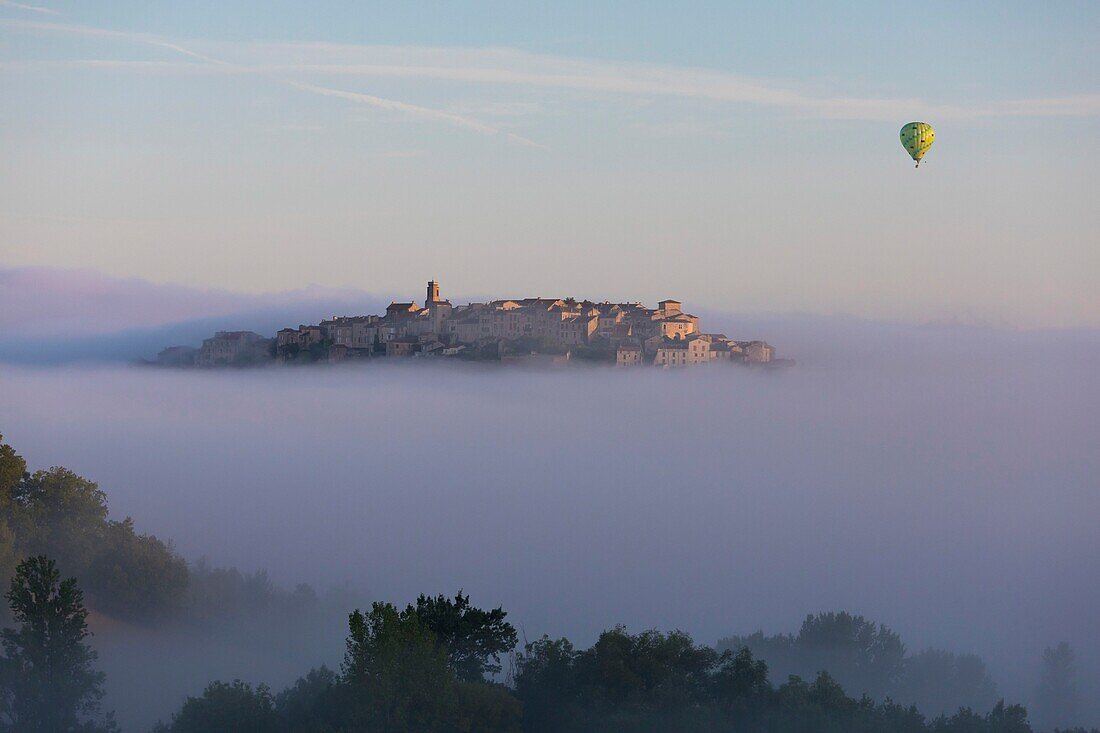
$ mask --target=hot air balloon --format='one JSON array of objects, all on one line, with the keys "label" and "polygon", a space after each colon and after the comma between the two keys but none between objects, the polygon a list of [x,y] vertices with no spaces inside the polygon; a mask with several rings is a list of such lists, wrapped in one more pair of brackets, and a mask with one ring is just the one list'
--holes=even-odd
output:
[{"label": "hot air balloon", "polygon": [[919,163],[934,141],[935,133],[931,125],[924,122],[910,122],[902,127],[900,133],[901,143],[916,163],[915,167],[919,167]]}]

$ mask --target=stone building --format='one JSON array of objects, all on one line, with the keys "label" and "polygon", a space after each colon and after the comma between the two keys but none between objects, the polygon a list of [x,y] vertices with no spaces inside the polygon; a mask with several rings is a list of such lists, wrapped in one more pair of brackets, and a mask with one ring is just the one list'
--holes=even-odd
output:
[{"label": "stone building", "polygon": [[774,354],[774,348],[770,345],[763,341],[749,341],[747,342],[738,342],[745,355],[745,360],[752,363],[768,363],[772,361]]},{"label": "stone building", "polygon": [[627,367],[640,366],[642,363],[642,358],[643,354],[641,346],[634,344],[620,344],[616,350],[616,366],[621,367]]},{"label": "stone building", "polygon": [[725,362],[738,362],[742,360],[742,350],[740,344],[729,339],[723,334],[713,334],[695,333],[685,337],[670,338],[662,337],[652,345],[655,353],[653,364],[664,367],[694,366],[718,361]]},{"label": "stone building", "polygon": [[416,337],[405,336],[392,339],[386,343],[386,357],[406,357],[411,356],[419,351],[421,341]]},{"label": "stone building", "polygon": [[681,339],[670,339],[664,338],[657,348],[653,363],[656,366],[667,367],[679,367],[688,365],[688,341]]},{"label": "stone building", "polygon": [[269,359],[272,340],[250,331],[219,331],[212,337],[204,340],[195,358],[195,365],[205,367],[258,363]]}]

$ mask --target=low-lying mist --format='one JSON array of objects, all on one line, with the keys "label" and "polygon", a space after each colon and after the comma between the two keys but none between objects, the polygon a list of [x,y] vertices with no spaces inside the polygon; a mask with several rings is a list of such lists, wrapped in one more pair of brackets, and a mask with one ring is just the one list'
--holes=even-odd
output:
[{"label": "low-lying mist", "polygon": [[[465,590],[482,606],[502,605],[529,639],[547,633],[587,644],[606,627],[682,629],[709,643],[734,633],[796,631],[806,613],[847,609],[893,627],[914,652],[929,645],[982,655],[1005,697],[1028,703],[1044,648],[1066,639],[1076,648],[1084,700],[1100,698],[1100,575],[1097,571],[1100,456],[1099,338],[1095,332],[1027,333],[977,329],[921,328],[775,318],[717,328],[735,337],[765,337],[800,365],[777,373],[730,367],[667,371],[597,368],[544,371],[419,362],[197,372],[118,366],[39,368],[0,366],[0,430],[35,467],[64,464],[106,489],[114,516],[132,515],[141,530],[172,540],[182,556],[248,569],[265,568],[276,583],[361,588],[364,597],[406,603],[419,594]],[[169,712],[211,679],[242,677],[280,687],[317,663],[339,664],[344,613],[325,605],[313,628],[286,627],[252,643],[237,629],[224,655],[196,645],[166,673],[149,672],[182,646],[152,632],[106,628],[96,637],[112,703],[125,723],[130,702],[163,699],[165,707],[128,718],[144,724]]]}]

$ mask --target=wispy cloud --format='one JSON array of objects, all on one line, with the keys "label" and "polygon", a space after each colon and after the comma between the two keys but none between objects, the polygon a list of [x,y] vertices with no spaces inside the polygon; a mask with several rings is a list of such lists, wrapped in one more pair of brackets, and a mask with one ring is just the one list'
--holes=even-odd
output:
[{"label": "wispy cloud", "polygon": [[317,94],[344,99],[365,104],[382,109],[401,112],[412,117],[442,122],[487,135],[503,135],[509,140],[523,145],[545,149],[545,146],[513,133],[506,132],[472,118],[444,111],[375,96],[367,94],[322,87],[295,81],[288,81],[292,87]]},{"label": "wispy cloud", "polygon": [[[483,134],[502,136],[511,142],[526,146],[547,149],[544,145],[517,134],[501,130],[471,117],[400,101],[357,92],[346,91],[283,79],[284,82],[295,88],[321,95],[340,98],[369,105],[377,108],[400,112],[418,118],[441,122]],[[32,29],[125,40],[170,50],[213,66],[220,71],[247,70],[248,67],[235,64],[198,52],[179,44],[156,36],[109,30],[92,27],[33,22],[9,21],[0,20],[0,26]],[[131,62],[112,61],[80,60],[80,64],[92,67],[99,65],[117,67]],[[152,68],[164,69],[163,64]]]},{"label": "wispy cloud", "polygon": [[320,125],[288,124],[282,124],[277,127],[278,130],[289,132],[302,132],[311,133],[324,131],[324,127]]},{"label": "wispy cloud", "polygon": [[[953,104],[913,98],[863,97],[811,93],[776,80],[757,79],[709,69],[640,63],[620,63],[534,54],[515,49],[501,49],[347,46],[324,44],[255,44],[236,51],[252,58],[242,65],[256,71],[291,72],[331,76],[412,79],[533,88],[553,88],[600,95],[688,98],[787,109],[803,115],[837,119],[895,120],[917,114],[944,119],[971,119],[995,116],[1100,116],[1100,94],[1084,94],[1050,98],[1037,98]],[[294,63],[279,63],[279,59],[294,59]]]},{"label": "wispy cloud", "polygon": [[[939,120],[962,120],[1001,116],[1100,116],[1100,92],[1064,96],[954,103],[902,97],[861,97],[820,92],[777,80],[755,78],[711,69],[642,63],[621,63],[537,54],[509,48],[487,48],[355,45],[324,43],[231,43],[190,41],[185,45],[161,37],[42,22],[0,20],[0,26],[18,29],[75,33],[128,40],[170,49],[207,64],[177,64],[178,71],[189,73],[294,74],[298,76],[422,80],[531,89],[550,88],[603,96],[698,99],[784,109],[807,117],[883,121],[920,115]],[[483,132],[496,129],[461,114],[427,108],[365,95],[302,83],[314,91],[391,109],[406,107],[405,112]],[[172,71],[172,65],[149,65],[143,62],[81,60],[67,63],[163,74]]]},{"label": "wispy cloud", "polygon": [[203,54],[198,53],[157,35],[118,31],[89,26],[54,23],[49,22],[0,19],[0,26],[16,30],[40,31],[119,40],[143,44],[168,50],[215,65],[225,65],[225,62]]},{"label": "wispy cloud", "polygon": [[0,0],[0,7],[10,7],[22,10],[51,15],[60,15],[60,12],[56,10],[44,7],[36,6],[15,2],[11,0]]},{"label": "wispy cloud", "polygon": [[121,71],[142,74],[184,75],[223,74],[242,73],[243,70],[235,68],[227,64],[178,62],[174,61],[107,59],[89,59],[0,61],[0,71],[10,71],[40,69],[73,69],[82,68]]}]

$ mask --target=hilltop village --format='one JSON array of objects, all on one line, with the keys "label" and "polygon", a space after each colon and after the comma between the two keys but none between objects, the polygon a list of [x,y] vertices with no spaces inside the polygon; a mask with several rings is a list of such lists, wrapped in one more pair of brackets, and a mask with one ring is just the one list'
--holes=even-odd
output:
[{"label": "hilltop village", "polygon": [[448,358],[479,361],[561,364],[573,361],[600,362],[625,367],[650,366],[676,368],[710,363],[778,365],[788,362],[774,358],[774,348],[762,340],[738,341],[721,334],[700,332],[698,316],[683,312],[680,300],[663,300],[652,310],[639,303],[614,303],[545,298],[508,299],[457,306],[441,298],[439,282],[429,281],[423,307],[414,302],[391,302],[384,315],[335,316],[318,324],[281,329],[273,340],[250,331],[220,331],[204,341],[201,347],[173,346],[159,352],[156,363],[168,366],[243,366],[274,362],[289,363],[330,362],[382,358]]}]

